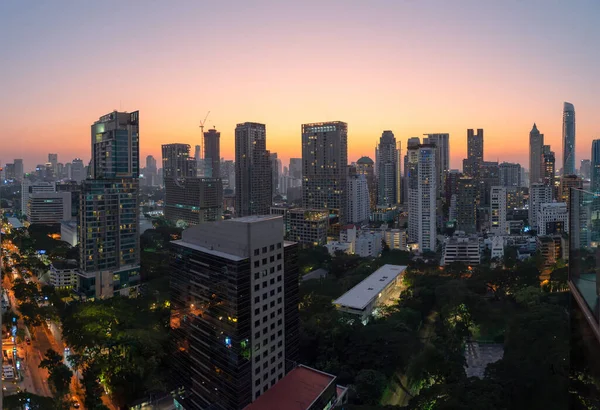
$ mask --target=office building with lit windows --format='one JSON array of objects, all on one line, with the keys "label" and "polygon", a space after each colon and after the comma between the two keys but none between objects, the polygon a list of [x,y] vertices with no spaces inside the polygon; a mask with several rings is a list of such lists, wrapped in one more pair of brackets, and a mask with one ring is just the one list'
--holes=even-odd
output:
[{"label": "office building with lit windows", "polygon": [[173,379],[184,390],[183,399],[177,399],[180,405],[187,410],[206,409],[241,410],[265,393],[294,368],[297,361],[299,334],[297,244],[283,240],[283,219],[279,216],[250,216],[200,225],[183,230],[182,240],[172,241],[171,274],[171,324],[173,341],[177,347],[172,361]]},{"label": "office building with lit windows", "polygon": [[189,226],[196,225],[201,223],[221,220],[223,213],[223,190],[222,183],[220,178],[192,177],[178,179],[170,178],[165,181],[165,193],[164,214],[165,218],[177,226],[185,228]]},{"label": "office building with lit windows", "polygon": [[115,111],[102,117],[91,126],[92,156],[90,178],[82,181],[79,220],[80,257],[79,278],[77,293],[83,298],[104,298],[119,295],[125,296],[136,295],[140,279],[139,196],[139,111],[128,113]]},{"label": "office building with lit windows", "polygon": [[330,219],[330,227],[332,232],[339,231],[339,227],[345,224],[347,177],[347,123],[338,121],[308,124],[302,124],[302,156],[303,166],[302,203],[304,208],[311,209],[324,209],[329,211]]}]

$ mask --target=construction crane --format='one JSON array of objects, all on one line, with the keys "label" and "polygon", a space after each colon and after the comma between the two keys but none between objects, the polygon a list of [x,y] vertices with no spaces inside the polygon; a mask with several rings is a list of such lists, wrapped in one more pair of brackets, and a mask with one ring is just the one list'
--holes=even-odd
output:
[{"label": "construction crane", "polygon": [[203,121],[200,122],[200,126],[202,134],[203,136],[204,130],[204,126],[208,117],[210,113],[210,111],[209,110],[205,117]]}]

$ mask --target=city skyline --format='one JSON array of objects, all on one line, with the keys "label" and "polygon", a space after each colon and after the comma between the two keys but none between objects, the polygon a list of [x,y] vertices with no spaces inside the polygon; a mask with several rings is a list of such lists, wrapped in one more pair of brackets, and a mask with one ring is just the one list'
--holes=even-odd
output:
[{"label": "city skyline", "polygon": [[[600,41],[600,33],[592,17],[600,12],[600,4],[548,5],[537,2],[516,5],[509,10],[499,5],[464,0],[465,8],[441,2],[435,7],[410,2],[379,2],[375,8],[351,2],[319,4],[318,16],[302,5],[261,2],[254,4],[208,5],[186,2],[175,8],[160,4],[138,6],[112,2],[115,15],[111,27],[101,28],[95,23],[107,5],[76,4],[66,9],[42,4],[25,7],[17,4],[1,4],[0,13],[11,17],[0,30],[10,40],[6,56],[14,63],[0,68],[0,78],[6,96],[0,104],[0,137],[12,142],[0,155],[2,164],[23,157],[26,171],[45,161],[48,153],[58,153],[58,161],[65,163],[77,157],[89,162],[88,121],[100,112],[140,110],[147,119],[141,131],[140,155],[160,157],[160,144],[179,142],[194,146],[203,142],[198,122],[210,111],[206,127],[216,126],[221,133],[221,157],[234,158],[234,132],[237,122],[266,123],[269,139],[268,149],[285,162],[301,154],[301,124],[325,121],[348,122],[349,163],[363,156],[375,157],[373,149],[382,131],[390,129],[403,144],[411,137],[437,132],[450,134],[450,168],[458,168],[466,153],[466,128],[485,129],[486,159],[528,164],[528,132],[534,122],[544,131],[546,143],[554,147],[561,165],[562,105],[567,100],[575,105],[577,112],[576,158],[589,158],[592,140],[598,138],[600,127],[595,117],[594,95],[599,91],[593,76],[600,66],[600,58],[586,51],[586,45]],[[107,46],[120,58],[99,68],[86,54]],[[575,67],[565,61],[565,53],[581,62]],[[423,21],[430,21],[435,29],[423,31]],[[417,64],[421,61],[437,61],[441,64]],[[66,142],[56,149],[58,139]],[[206,24],[195,24],[202,17]]]}]

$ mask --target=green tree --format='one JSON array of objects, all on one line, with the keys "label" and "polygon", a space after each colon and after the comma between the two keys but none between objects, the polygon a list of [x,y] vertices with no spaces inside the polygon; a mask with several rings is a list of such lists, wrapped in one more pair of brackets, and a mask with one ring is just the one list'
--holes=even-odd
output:
[{"label": "green tree", "polygon": [[72,374],[71,370],[64,364],[62,356],[52,349],[48,349],[43,360],[40,363],[39,367],[47,369],[49,373],[48,381],[51,389],[58,400],[63,400],[69,393]]},{"label": "green tree", "polygon": [[359,372],[355,379],[354,388],[359,399],[362,403],[372,405],[378,403],[386,385],[386,379],[385,375],[378,371],[370,369],[366,369]]},{"label": "green tree", "polygon": [[46,410],[55,408],[54,400],[50,397],[40,396],[31,393],[23,392],[3,397],[3,408],[10,410],[24,410],[26,403],[30,410]]},{"label": "green tree", "polygon": [[94,362],[91,362],[83,371],[82,383],[85,391],[84,403],[85,409],[96,410],[101,410],[106,408],[102,402],[103,389],[99,382],[101,371],[100,367]]}]

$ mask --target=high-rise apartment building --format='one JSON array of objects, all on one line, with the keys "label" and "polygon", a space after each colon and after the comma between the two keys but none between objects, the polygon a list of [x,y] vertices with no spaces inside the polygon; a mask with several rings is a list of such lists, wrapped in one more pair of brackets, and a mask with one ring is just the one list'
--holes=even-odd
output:
[{"label": "high-rise apartment building", "polygon": [[476,179],[464,176],[457,180],[457,201],[456,205],[457,221],[457,229],[468,234],[472,234],[477,232],[477,199],[479,192],[477,180]]},{"label": "high-rise apartment building", "polygon": [[80,263],[79,273],[80,277],[78,293],[86,298],[104,298],[119,294],[125,296],[136,294],[140,279],[139,190],[139,111],[128,113],[115,111],[101,117],[91,127],[92,156],[90,178],[83,181],[79,217]]},{"label": "high-rise apartment building", "polygon": [[279,178],[281,174],[279,170],[279,165],[281,162],[278,158],[276,153],[271,153],[270,155],[272,175],[272,187],[273,195],[277,194],[275,193],[280,193],[279,186]]},{"label": "high-rise apartment building", "polygon": [[241,410],[272,387],[290,371],[297,360],[299,335],[297,244],[283,241],[283,222],[281,216],[251,216],[201,225],[184,230],[181,240],[172,242],[171,274],[171,324],[173,340],[177,347],[172,361],[174,380],[186,390],[183,407],[187,409],[204,409]]},{"label": "high-rise apartment building", "polygon": [[543,155],[543,167],[542,182],[546,185],[551,186],[554,191],[555,179],[555,153],[551,149],[550,145],[545,145]]},{"label": "high-rise apartment building", "polygon": [[361,225],[368,222],[370,214],[369,189],[366,175],[362,174],[354,174],[348,175],[347,200],[347,222],[353,224]]},{"label": "high-rise apartment building", "polygon": [[420,252],[431,251],[436,252],[436,237],[437,233],[436,220],[436,206],[437,190],[436,183],[437,179],[436,160],[435,154],[437,148],[432,144],[421,144],[409,147],[409,185],[408,189],[409,203],[409,236],[411,241],[418,243]]},{"label": "high-rise apartment building", "polygon": [[585,179],[589,179],[590,178],[591,166],[591,160],[587,159],[584,159],[580,161],[579,175],[583,178]]},{"label": "high-rise apartment building", "polygon": [[365,175],[367,182],[369,193],[369,200],[370,208],[373,209],[377,206],[377,199],[378,193],[377,182],[374,171],[375,169],[373,160],[370,158],[365,156],[358,159],[356,163],[356,173],[361,175]]},{"label": "high-rise apartment building", "polygon": [[376,160],[378,184],[378,194],[377,205],[385,207],[389,207],[400,203],[400,180],[401,176],[400,169],[400,151],[397,147],[396,140],[392,131],[383,131],[380,141],[376,151]]},{"label": "high-rise apartment building", "polygon": [[562,175],[575,175],[575,158],[576,136],[575,109],[574,111],[574,105],[568,102],[564,102],[563,113],[563,128],[562,132],[563,152],[563,171]]},{"label": "high-rise apartment building", "polygon": [[517,187],[521,187],[521,165],[517,163],[510,163],[504,162],[499,165],[499,170],[500,186],[508,187],[512,186]]},{"label": "high-rise apartment building", "polygon": [[560,177],[558,193],[558,201],[567,203],[567,207],[569,207],[570,199],[571,188],[579,189],[583,189],[583,180],[579,177],[575,175],[564,175]]},{"label": "high-rise apartment building", "polygon": [[211,178],[221,178],[220,167],[220,133],[215,129],[210,129],[206,132],[204,132],[204,166],[205,168],[204,177]]},{"label": "high-rise apartment building", "polygon": [[233,160],[221,160],[221,178],[223,183],[223,187],[228,189],[235,190],[235,164]]},{"label": "high-rise apartment building", "polygon": [[535,183],[530,185],[529,194],[529,204],[528,215],[529,225],[531,229],[538,230],[538,215],[542,204],[546,203],[550,203],[553,201],[552,188],[548,186],[541,183]]},{"label": "high-rise apartment building", "polygon": [[19,182],[22,182],[24,179],[24,169],[23,160],[21,159],[14,159],[13,163],[14,165],[14,179]]},{"label": "high-rise apartment building", "polygon": [[270,153],[266,148],[266,125],[250,122],[237,124],[235,132],[235,179],[236,183],[235,198],[235,212],[238,217],[253,215],[269,215],[272,202],[272,171]]},{"label": "high-rise apartment building", "polygon": [[190,177],[192,178],[172,179],[167,180],[165,184],[165,195],[164,214],[165,218],[181,228],[200,224],[206,222],[218,221],[222,219],[223,211],[223,186],[220,178]]},{"label": "high-rise apartment building", "polygon": [[591,163],[590,172],[590,177],[591,181],[590,186],[590,191],[594,193],[600,192],[600,138],[592,141]]},{"label": "high-rise apartment building", "polygon": [[450,169],[450,158],[449,135],[448,133],[437,133],[435,134],[424,134],[424,143],[434,144],[436,148],[436,167],[438,174],[436,184],[438,188],[438,196],[442,197],[443,192],[440,188],[445,186],[445,177]]},{"label": "high-rise apartment building", "polygon": [[490,203],[490,193],[493,186],[500,186],[500,174],[498,162],[487,161],[483,161],[480,166],[479,177],[479,187],[480,191],[479,196],[479,200],[480,206],[485,207],[489,207]]},{"label": "high-rise apartment building", "polygon": [[[407,150],[404,159],[403,165],[404,173],[403,172],[404,178],[403,182],[401,185],[402,194],[401,195],[401,203],[408,203],[408,195],[409,177],[408,179],[410,165],[409,154],[409,149],[416,146],[420,144],[421,142],[419,137],[412,137],[407,140]],[[415,157],[412,159],[416,161]]]},{"label": "high-rise apartment building", "polygon": [[338,226],[345,223],[345,206],[347,184],[346,180],[348,163],[347,156],[347,134],[348,130],[346,122],[335,121],[302,125],[302,151],[303,169],[302,202],[304,208],[315,209],[328,209],[330,216],[330,227],[334,232]]},{"label": "high-rise apartment building", "polygon": [[502,186],[495,186],[491,188],[490,197],[490,232],[497,235],[506,235],[510,233],[507,222],[507,188]]},{"label": "high-rise apartment building", "polygon": [[543,158],[544,136],[537,128],[535,122],[531,131],[530,130],[529,143],[529,180],[530,186],[534,183],[541,183],[543,178],[543,169],[542,162]]},{"label": "high-rise apartment building", "polygon": [[163,178],[165,182],[169,179],[187,178],[196,177],[197,171],[195,158],[190,157],[190,145],[181,143],[162,144],[162,150]]},{"label": "high-rise apartment building", "polygon": [[445,186],[443,187],[444,191],[445,203],[450,204],[452,196],[458,194],[458,181],[462,176],[459,170],[451,170],[446,174],[445,181]]},{"label": "high-rise apartment building", "polygon": [[474,178],[479,176],[479,169],[483,161],[484,155],[484,129],[477,129],[476,134],[473,129],[467,129],[467,157],[463,162],[463,173]]},{"label": "high-rise apartment building", "polygon": [[85,167],[82,160],[78,158],[74,158],[71,164],[71,172],[70,179],[75,181],[79,183],[86,178],[85,171]]},{"label": "high-rise apartment building", "polygon": [[58,163],[58,154],[53,153],[49,153],[48,156],[48,163],[50,163],[55,177],[59,179],[59,175],[57,167]]},{"label": "high-rise apartment building", "polygon": [[303,170],[302,162],[302,158],[290,158],[289,169],[289,175],[295,178],[302,178],[302,168]]}]

